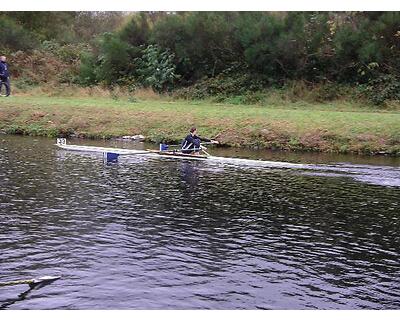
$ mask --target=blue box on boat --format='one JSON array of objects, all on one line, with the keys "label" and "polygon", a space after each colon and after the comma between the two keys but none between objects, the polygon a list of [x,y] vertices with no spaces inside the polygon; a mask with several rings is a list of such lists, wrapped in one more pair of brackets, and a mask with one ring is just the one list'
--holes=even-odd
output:
[{"label": "blue box on boat", "polygon": [[104,157],[107,163],[112,162],[118,162],[119,153],[118,155],[118,153],[106,152],[105,154],[104,152]]},{"label": "blue box on boat", "polygon": [[161,142],[160,147],[160,151],[164,151],[168,150],[168,145],[166,144],[162,144]]}]

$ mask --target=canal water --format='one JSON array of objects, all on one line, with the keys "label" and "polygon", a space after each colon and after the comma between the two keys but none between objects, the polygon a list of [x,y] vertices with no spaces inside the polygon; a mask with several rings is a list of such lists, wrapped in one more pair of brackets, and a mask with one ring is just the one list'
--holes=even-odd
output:
[{"label": "canal water", "polygon": [[[54,275],[62,276],[59,280],[32,291],[27,285],[0,287],[0,309],[332,309],[400,309],[400,160],[395,158],[341,156],[210,149],[216,157],[206,161],[174,160],[142,156],[120,157],[118,163],[104,163],[102,155],[60,151],[51,139],[0,135],[0,282]],[[74,141],[79,144],[142,148],[147,145],[119,142]]]}]

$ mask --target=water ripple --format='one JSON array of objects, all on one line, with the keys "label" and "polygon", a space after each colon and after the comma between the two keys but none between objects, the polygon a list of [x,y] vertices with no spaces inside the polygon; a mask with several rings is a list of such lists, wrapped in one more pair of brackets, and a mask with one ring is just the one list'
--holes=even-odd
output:
[{"label": "water ripple", "polygon": [[[30,146],[31,140],[20,139],[17,144],[6,139],[0,147],[0,251],[1,281],[55,274],[62,274],[62,279],[38,290],[34,290],[24,299],[9,305],[9,309],[395,309],[400,308],[399,190],[396,186],[399,173],[396,167],[345,164],[292,166],[267,163],[262,170],[258,162],[237,163],[175,161],[138,158],[107,166],[97,157],[57,152],[47,140],[34,142],[34,148]],[[7,290],[0,288],[0,305],[25,289],[17,287]]]}]

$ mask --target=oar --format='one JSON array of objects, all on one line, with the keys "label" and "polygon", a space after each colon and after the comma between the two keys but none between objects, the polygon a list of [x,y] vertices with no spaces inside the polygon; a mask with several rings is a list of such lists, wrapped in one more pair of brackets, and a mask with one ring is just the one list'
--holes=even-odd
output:
[{"label": "oar", "polygon": [[[211,145],[215,143],[209,142],[202,142],[201,145]],[[182,144],[174,145],[168,144],[169,147],[180,147],[181,145]]]},{"label": "oar", "polygon": [[206,150],[206,149],[204,146],[203,148],[185,149],[170,149],[161,151],[159,152],[170,153],[176,152],[191,151],[198,152],[202,151],[203,152],[207,155],[210,156],[210,154],[204,150]]},{"label": "oar", "polygon": [[51,283],[61,278],[60,276],[45,276],[35,279],[18,280],[0,283],[0,287],[6,286],[10,286],[22,284],[28,284],[31,288],[35,287],[40,284],[41,285],[43,285]]},{"label": "oar", "polygon": [[208,156],[212,156],[206,151],[204,150],[206,149],[202,149],[200,150]]},{"label": "oar", "polygon": [[198,148],[194,148],[192,149],[173,149],[161,150],[163,151],[159,150],[156,150],[156,151],[168,153],[176,152],[189,151],[200,151],[204,149]]}]

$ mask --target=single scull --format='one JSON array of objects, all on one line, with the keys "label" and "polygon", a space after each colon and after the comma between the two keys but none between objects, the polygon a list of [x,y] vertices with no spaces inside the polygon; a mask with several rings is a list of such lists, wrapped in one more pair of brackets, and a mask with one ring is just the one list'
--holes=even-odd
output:
[{"label": "single scull", "polygon": [[174,150],[154,150],[148,149],[144,150],[124,149],[120,148],[100,147],[93,146],[73,145],[68,145],[65,138],[58,138],[56,145],[61,149],[73,151],[101,153],[108,159],[116,159],[120,155],[147,155],[151,156],[173,158],[186,159],[203,160],[209,158],[210,155],[202,150],[205,154],[198,154],[200,155],[182,153],[180,149]]},{"label": "single scull", "polygon": [[[205,150],[204,145],[200,152],[203,153],[199,155],[182,153],[180,149],[172,150],[151,150],[153,149],[140,150],[91,146],[75,145],[68,145],[65,138],[58,138],[56,145],[61,149],[73,151],[95,153],[101,153],[105,162],[117,162],[119,156],[129,156],[142,155],[151,157],[155,157],[179,159],[200,160],[208,160],[216,162],[220,162],[252,166],[261,166],[287,168],[301,168],[306,169],[310,165],[304,164],[292,163],[275,161],[232,158],[212,156]],[[176,147],[171,145],[168,147]]]}]

